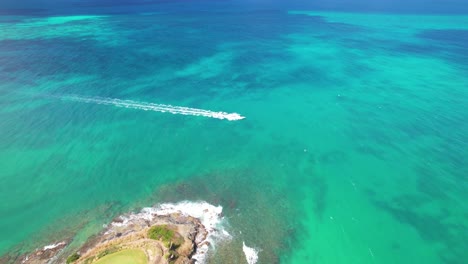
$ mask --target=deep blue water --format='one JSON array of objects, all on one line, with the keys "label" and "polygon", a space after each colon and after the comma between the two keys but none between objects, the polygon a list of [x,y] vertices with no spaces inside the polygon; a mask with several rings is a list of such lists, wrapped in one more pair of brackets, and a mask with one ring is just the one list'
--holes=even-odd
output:
[{"label": "deep blue water", "polygon": [[209,1],[185,0],[118,0],[114,1],[110,0],[58,0],[54,1],[50,0],[27,0],[23,1],[7,0],[3,0],[0,4],[0,10],[5,14],[56,13],[58,12],[79,13],[85,9],[93,7],[94,12],[129,12],[137,10],[153,11],[163,9],[170,8],[192,10],[202,10],[225,9],[227,6],[242,9],[293,9],[316,10],[344,11],[353,12],[380,12],[403,13],[468,13],[468,1],[464,0],[379,0],[294,0],[287,1],[273,0],[213,0]]}]

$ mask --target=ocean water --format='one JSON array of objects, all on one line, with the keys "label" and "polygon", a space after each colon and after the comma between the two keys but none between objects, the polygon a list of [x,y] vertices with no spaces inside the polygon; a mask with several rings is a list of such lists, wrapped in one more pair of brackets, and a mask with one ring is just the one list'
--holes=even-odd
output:
[{"label": "ocean water", "polygon": [[[159,203],[184,201],[204,201],[223,208],[226,228],[233,238],[216,245],[208,263],[246,263],[243,245],[258,250],[258,263],[465,263],[468,258],[468,61],[468,15],[431,12],[372,12],[368,10],[308,9],[295,6],[236,6],[229,2],[211,2],[207,5],[184,2],[133,6],[87,5],[55,11],[34,9],[8,10],[0,18],[0,250],[1,262],[12,261],[17,255],[64,238],[74,238],[70,251],[118,215]],[[246,118],[223,119],[217,117],[234,113]]]}]

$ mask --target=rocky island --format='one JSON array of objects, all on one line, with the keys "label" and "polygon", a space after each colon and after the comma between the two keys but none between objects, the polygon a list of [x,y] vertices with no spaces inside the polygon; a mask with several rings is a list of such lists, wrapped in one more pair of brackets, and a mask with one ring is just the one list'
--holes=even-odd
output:
[{"label": "rocky island", "polygon": [[226,233],[220,235],[215,227],[221,219],[221,207],[216,207],[207,203],[189,204],[178,203],[180,204],[164,204],[157,207],[145,208],[140,213],[123,215],[116,218],[99,234],[91,238],[83,245],[71,254],[65,250],[70,241],[60,241],[36,250],[35,252],[23,256],[18,259],[17,263],[31,264],[48,263],[104,264],[135,263],[141,264],[152,263],[188,263],[203,262],[210,245],[210,237],[218,235],[230,236]]}]

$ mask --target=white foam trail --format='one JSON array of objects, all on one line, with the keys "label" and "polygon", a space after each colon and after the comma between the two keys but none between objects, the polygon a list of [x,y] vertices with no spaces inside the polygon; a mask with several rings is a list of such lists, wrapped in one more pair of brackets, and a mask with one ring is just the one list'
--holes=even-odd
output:
[{"label": "white foam trail", "polygon": [[258,260],[258,253],[259,251],[253,248],[246,246],[244,240],[243,242],[243,251],[246,257],[247,263],[250,264],[255,264]]},{"label": "white foam trail", "polygon": [[197,241],[197,244],[200,244],[192,258],[198,261],[196,263],[204,263],[206,259],[206,255],[211,247],[215,245],[216,240],[223,239],[228,239],[232,237],[223,227],[222,207],[212,205],[206,202],[197,202],[183,201],[175,204],[169,203],[160,204],[154,207],[143,208],[140,213],[120,217],[122,221],[111,223],[115,226],[124,226],[130,221],[135,218],[144,219],[150,221],[157,215],[168,215],[174,213],[179,213],[199,219],[208,233],[207,237],[202,241]]},{"label": "white foam trail", "polygon": [[175,106],[162,104],[157,104],[145,102],[141,102],[130,100],[125,100],[112,98],[96,97],[85,97],[76,95],[60,96],[61,100],[69,100],[78,102],[91,103],[106,105],[112,105],[114,106],[142,110],[176,114],[197,116],[201,116],[219,119],[225,119],[230,121],[234,121],[246,118],[237,113],[218,112],[214,111],[192,108],[179,106]]}]

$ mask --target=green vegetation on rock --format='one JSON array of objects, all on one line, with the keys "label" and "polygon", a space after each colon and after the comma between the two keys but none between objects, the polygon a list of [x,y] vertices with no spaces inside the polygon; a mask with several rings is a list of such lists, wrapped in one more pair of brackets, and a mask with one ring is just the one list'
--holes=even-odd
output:
[{"label": "green vegetation on rock", "polygon": [[159,240],[164,243],[164,245],[170,249],[175,249],[180,246],[183,242],[183,240],[178,233],[171,229],[166,225],[157,225],[159,226],[154,226],[149,229],[148,232],[148,237],[155,240]]},{"label": "green vegetation on rock", "polygon": [[97,257],[99,259],[107,255],[117,252],[119,250],[116,248],[108,248],[98,254]]},{"label": "green vegetation on rock", "polygon": [[80,255],[77,253],[75,253],[71,255],[67,258],[66,263],[69,264],[74,262],[80,258]]},{"label": "green vegetation on rock", "polygon": [[147,258],[145,254],[142,250],[136,249],[127,249],[118,252],[107,255],[98,260],[95,264],[126,264],[130,263],[135,264],[147,264],[148,262]]}]

